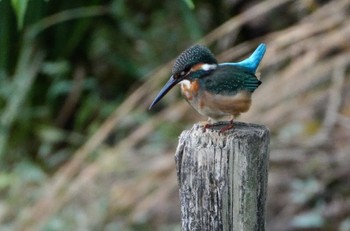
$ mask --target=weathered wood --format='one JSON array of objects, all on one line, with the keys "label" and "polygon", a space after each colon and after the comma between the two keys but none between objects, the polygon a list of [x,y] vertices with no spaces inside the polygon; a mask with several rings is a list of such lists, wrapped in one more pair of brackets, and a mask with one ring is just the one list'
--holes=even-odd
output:
[{"label": "weathered wood", "polygon": [[195,124],[191,130],[184,131],[181,135],[175,157],[180,194],[182,225],[181,231],[258,231],[265,231],[265,203],[266,199],[269,144],[269,131],[265,126],[235,122],[234,128],[220,135],[219,130],[228,123],[220,122],[212,129],[208,129],[203,133],[203,125]]}]

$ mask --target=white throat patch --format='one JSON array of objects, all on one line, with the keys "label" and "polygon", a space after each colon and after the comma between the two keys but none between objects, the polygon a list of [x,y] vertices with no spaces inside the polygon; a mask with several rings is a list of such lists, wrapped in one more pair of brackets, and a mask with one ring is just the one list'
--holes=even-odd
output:
[{"label": "white throat patch", "polygon": [[189,80],[185,79],[183,80],[180,82],[178,82],[182,85],[187,86],[185,87],[190,88],[191,84],[191,82]]}]

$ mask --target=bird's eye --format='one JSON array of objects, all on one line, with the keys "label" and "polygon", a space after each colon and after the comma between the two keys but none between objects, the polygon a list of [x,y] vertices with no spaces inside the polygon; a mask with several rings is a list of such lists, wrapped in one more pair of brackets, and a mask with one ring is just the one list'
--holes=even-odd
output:
[{"label": "bird's eye", "polygon": [[191,67],[187,67],[182,71],[181,71],[179,75],[182,76],[182,77],[187,75],[188,74],[189,74]]}]

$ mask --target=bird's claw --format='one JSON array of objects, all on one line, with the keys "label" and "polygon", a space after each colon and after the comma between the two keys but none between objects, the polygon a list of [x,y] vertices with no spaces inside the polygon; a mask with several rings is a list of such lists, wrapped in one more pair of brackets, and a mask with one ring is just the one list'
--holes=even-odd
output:
[{"label": "bird's claw", "polygon": [[230,120],[229,124],[220,129],[219,133],[223,133],[233,128],[234,128],[233,120],[234,119]]},{"label": "bird's claw", "polygon": [[204,125],[203,128],[203,132],[206,132],[206,129],[209,129],[213,127],[213,124],[210,124],[208,123]]}]

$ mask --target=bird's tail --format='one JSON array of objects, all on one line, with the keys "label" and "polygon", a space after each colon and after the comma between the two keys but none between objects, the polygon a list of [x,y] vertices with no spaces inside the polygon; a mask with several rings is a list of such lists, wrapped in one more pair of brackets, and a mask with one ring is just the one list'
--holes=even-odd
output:
[{"label": "bird's tail", "polygon": [[255,73],[265,53],[266,49],[266,45],[263,43],[261,43],[251,55],[246,59],[242,61],[235,63],[222,63],[219,65],[230,65],[239,66],[243,67],[247,69],[253,73]]}]

